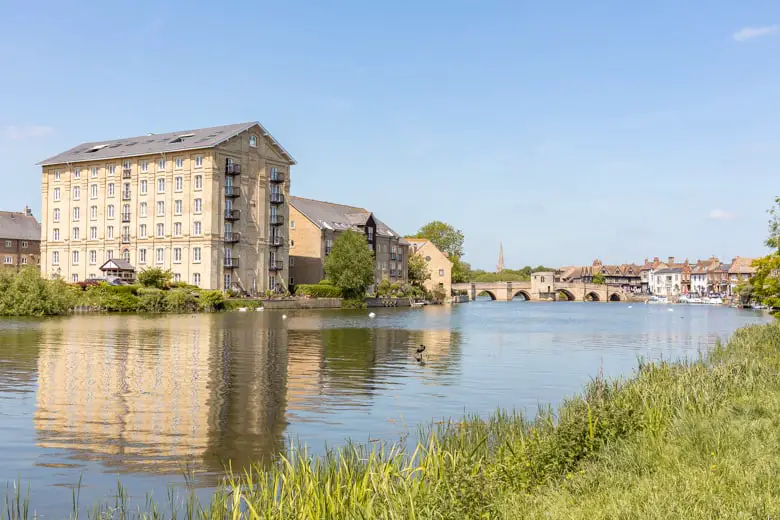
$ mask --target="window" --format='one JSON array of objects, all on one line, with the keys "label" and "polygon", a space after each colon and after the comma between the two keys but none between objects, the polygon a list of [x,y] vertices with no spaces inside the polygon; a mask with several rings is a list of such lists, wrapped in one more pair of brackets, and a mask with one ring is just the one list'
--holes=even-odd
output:
[{"label": "window", "polygon": [[193,262],[196,263],[200,263],[201,261],[201,249],[200,247],[197,247],[193,248]]},{"label": "window", "polygon": [[175,191],[180,193],[183,189],[183,177],[179,176],[175,177]]},{"label": "window", "polygon": [[193,285],[200,286],[201,279],[201,275],[198,273],[194,273],[193,276]]},{"label": "window", "polygon": [[54,188],[54,193],[53,198],[54,196],[54,201],[60,201],[61,199],[61,193],[60,188]]},{"label": "window", "polygon": [[294,262],[294,257],[290,256],[289,259],[289,267],[294,267],[295,263]]},{"label": "window", "polygon": [[294,240],[292,239],[290,239],[290,246],[291,248],[294,247]]},{"label": "window", "polygon": [[326,241],[325,254],[328,255],[330,254],[333,244],[333,243],[332,239],[326,239]]},{"label": "window", "polygon": [[115,210],[114,205],[108,205],[107,208],[107,217],[110,218],[114,218]]},{"label": "window", "polygon": [[61,180],[61,173],[59,170],[55,170],[54,173],[54,180],[58,182]]},{"label": "window", "polygon": [[75,240],[79,240],[80,236],[80,229],[77,227],[73,227],[72,230],[72,239]]},{"label": "window", "polygon": [[200,214],[202,211],[202,199],[198,198],[197,198],[195,199],[194,200],[194,213]]},{"label": "window", "polygon": [[175,166],[178,170],[179,169],[183,168],[183,158],[176,158],[175,161]]},{"label": "window", "polygon": [[181,215],[182,213],[182,209],[183,205],[181,199],[174,201],[174,214],[177,215]]},{"label": "window", "polygon": [[89,253],[89,261],[90,265],[95,265],[97,261],[97,251],[95,250],[90,250]]},{"label": "window", "polygon": [[444,269],[439,269],[439,276],[442,277],[444,276]]},{"label": "window", "polygon": [[59,265],[59,252],[57,251],[53,251],[52,254],[52,264],[55,265]]},{"label": "window", "polygon": [[72,195],[73,200],[79,200],[80,198],[80,187],[78,186],[74,186],[73,189],[73,197]]},{"label": "window", "polygon": [[200,221],[196,221],[194,222],[193,223],[193,236],[200,236],[201,234],[201,223]]},{"label": "window", "polygon": [[24,240],[21,243],[21,247],[23,248],[27,248],[28,246],[28,241]]},{"label": "window", "polygon": [[203,157],[199,155],[195,157],[195,167],[202,167],[203,163]]},{"label": "window", "polygon": [[295,229],[295,222],[294,220],[290,220],[290,229]]},{"label": "window", "polygon": [[164,172],[166,167],[166,160],[164,159],[159,159],[158,162],[158,172]]},{"label": "window", "polygon": [[96,240],[97,238],[97,228],[96,226],[92,226],[91,228],[90,226],[90,239],[92,240]]},{"label": "window", "polygon": [[374,228],[370,227],[367,228],[368,239],[369,241],[373,241],[374,235]]},{"label": "window", "polygon": [[109,176],[113,176],[115,173],[116,166],[115,165],[112,165],[108,166],[108,174]]},{"label": "window", "polygon": [[80,168],[75,168],[73,174],[73,178],[77,178],[76,179],[80,178]]},{"label": "window", "polygon": [[5,240],[5,247],[7,248],[11,248],[12,246],[12,240]]},{"label": "window", "polygon": [[143,172],[147,172],[148,170],[148,161],[141,161],[140,163],[141,171]]},{"label": "window", "polygon": [[55,241],[59,241],[60,239],[60,232],[59,228],[54,228],[53,231],[53,240]]},{"label": "window", "polygon": [[249,146],[252,147],[256,147],[257,145],[257,136],[253,135],[250,135],[249,138]]},{"label": "window", "polygon": [[156,263],[161,265],[164,261],[164,249],[162,248],[157,248],[156,251]]},{"label": "window", "polygon": [[114,237],[114,230],[113,226],[108,226],[107,229],[107,239],[113,239]]},{"label": "window", "polygon": [[59,222],[60,220],[60,210],[59,208],[55,208],[53,211],[53,219],[55,222]]},{"label": "window", "polygon": [[93,199],[97,199],[98,195],[98,185],[96,184],[91,184],[90,189],[90,198]]},{"label": "window", "polygon": [[77,250],[72,252],[72,264],[74,265],[78,265],[79,263],[79,251]]},{"label": "window", "polygon": [[128,170],[131,169],[131,161],[127,160],[123,162],[123,168]]},{"label": "window", "polygon": [[5,256],[4,259],[4,263],[7,264],[12,264],[12,257],[10,256]]},{"label": "window", "polygon": [[74,207],[73,210],[73,216],[72,220],[75,221],[81,220],[80,219],[80,207]]},{"label": "window", "polygon": [[194,186],[195,184],[194,189],[197,190],[203,189],[202,188],[202,175],[196,175],[194,181],[195,179]]},{"label": "window", "polygon": [[179,273],[174,273],[174,282],[180,282],[181,280],[181,274]]},{"label": "window", "polygon": [[148,191],[148,182],[145,180],[141,180],[140,183],[140,193],[145,195]]},{"label": "window", "polygon": [[177,247],[173,249],[174,257],[173,261],[175,262],[173,263],[179,263],[181,262],[182,254],[182,249]]},{"label": "window", "polygon": [[20,260],[21,260],[21,264],[25,265],[29,262],[28,261],[27,257],[22,256]]},{"label": "window", "polygon": [[158,223],[156,226],[157,233],[157,237],[159,238],[163,238],[164,236],[164,224],[162,223]]},{"label": "window", "polygon": [[146,263],[146,249],[139,249],[139,263],[144,264]]},{"label": "window", "polygon": [[113,197],[115,192],[115,187],[114,183],[108,183],[107,188],[108,193],[108,197]]},{"label": "window", "polygon": [[129,262],[130,258],[130,254],[129,249],[124,249],[122,253],[122,256],[124,260]]},{"label": "window", "polygon": [[79,279],[78,274],[72,274],[71,281],[72,279],[72,283],[78,283]]},{"label": "window", "polygon": [[173,234],[178,237],[182,235],[182,223],[180,222],[175,222],[174,225],[174,229]]},{"label": "window", "polygon": [[142,217],[147,217],[148,215],[148,206],[146,202],[141,202],[139,206],[139,216]]},{"label": "window", "polygon": [[147,238],[147,225],[145,224],[141,224],[139,227],[139,237],[142,238]]},{"label": "window", "polygon": [[157,204],[157,216],[163,216],[165,215],[164,210],[164,201],[158,201]]},{"label": "window", "polygon": [[92,169],[91,167],[91,177],[93,178],[97,178],[98,176],[98,169],[97,167],[93,167]]},{"label": "window", "polygon": [[164,193],[165,191],[165,179],[161,178],[157,180],[157,193]]},{"label": "window", "polygon": [[113,257],[113,250],[107,250],[106,253],[106,258],[107,260],[111,260]]}]

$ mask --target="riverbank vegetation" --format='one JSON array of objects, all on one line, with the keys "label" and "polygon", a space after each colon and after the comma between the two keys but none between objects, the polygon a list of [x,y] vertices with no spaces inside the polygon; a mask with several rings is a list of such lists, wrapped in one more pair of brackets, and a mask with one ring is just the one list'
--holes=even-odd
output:
[{"label": "riverbank vegetation", "polygon": [[[171,518],[171,508],[179,510],[178,518],[265,518],[270,519],[347,518],[435,518],[439,519],[518,518],[559,518],[582,519],[619,518],[773,518],[780,515],[780,488],[776,484],[780,466],[780,349],[780,322],[738,330],[726,345],[718,345],[708,355],[684,362],[641,363],[633,378],[616,380],[594,379],[581,394],[568,400],[557,410],[541,409],[533,420],[516,413],[497,412],[486,419],[471,416],[462,421],[437,424],[421,434],[421,442],[411,451],[399,448],[350,445],[317,458],[302,450],[292,450],[269,468],[257,467],[229,478],[208,504],[198,505],[190,494],[181,501],[172,497],[169,506],[156,506],[148,499],[136,515],[121,499],[93,510],[107,518]],[[10,495],[10,509],[25,498]]]},{"label": "riverbank vegetation", "polygon": [[770,216],[769,225],[769,234],[764,244],[771,250],[769,254],[761,258],[756,259],[753,263],[755,270],[753,277],[739,288],[741,302],[747,304],[755,301],[762,304],[768,308],[775,311],[775,316],[780,318],[780,197],[776,197],[773,205],[768,212]]}]

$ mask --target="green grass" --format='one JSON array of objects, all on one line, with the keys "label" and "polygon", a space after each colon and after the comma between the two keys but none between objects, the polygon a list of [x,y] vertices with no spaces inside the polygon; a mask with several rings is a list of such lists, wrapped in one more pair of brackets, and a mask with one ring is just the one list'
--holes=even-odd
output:
[{"label": "green grass", "polygon": [[[534,420],[498,411],[486,420],[477,418],[437,425],[420,435],[422,440],[412,453],[393,447],[368,448],[352,444],[318,458],[297,449],[268,470],[259,467],[228,479],[209,504],[199,505],[190,494],[181,499],[172,494],[165,509],[148,500],[132,512],[125,499],[91,509],[90,518],[174,518],[174,509],[180,518],[354,519],[381,518],[393,519],[542,518],[590,519],[657,518],[777,518],[780,511],[780,323],[740,329],[725,346],[718,345],[706,358],[680,363],[641,364],[633,378],[622,380],[595,379],[581,395],[567,401],[556,411],[542,409]],[[7,519],[21,518],[26,502],[23,493],[9,492]]]}]

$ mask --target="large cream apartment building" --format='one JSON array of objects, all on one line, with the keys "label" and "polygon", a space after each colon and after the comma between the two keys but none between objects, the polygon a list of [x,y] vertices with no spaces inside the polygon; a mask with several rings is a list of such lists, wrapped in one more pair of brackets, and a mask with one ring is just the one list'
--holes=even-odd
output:
[{"label": "large cream apartment building", "polygon": [[42,206],[41,267],[43,275],[75,282],[101,276],[100,268],[108,259],[119,258],[130,262],[136,271],[151,267],[171,269],[175,279],[210,289],[232,289],[254,294],[286,287],[288,276],[288,242],[283,233],[288,216],[288,198],[291,167],[296,161],[258,122],[238,124],[82,144],[41,162],[42,170]]}]

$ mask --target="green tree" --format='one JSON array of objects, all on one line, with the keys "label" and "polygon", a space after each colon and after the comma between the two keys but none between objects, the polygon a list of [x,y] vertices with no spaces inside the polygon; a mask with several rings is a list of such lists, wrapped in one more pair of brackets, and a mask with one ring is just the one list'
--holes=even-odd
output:
[{"label": "green tree", "polygon": [[774,205],[769,211],[770,216],[769,225],[769,235],[765,243],[774,250],[768,255],[752,262],[756,272],[749,282],[749,288],[742,288],[740,292],[749,293],[754,298],[771,308],[775,309],[780,308],[780,197],[776,197]]},{"label": "green tree", "polygon": [[410,283],[417,287],[423,287],[425,281],[430,280],[431,274],[426,262],[422,255],[416,253],[409,255],[408,261],[408,278]]},{"label": "green tree", "polygon": [[336,239],[325,263],[325,270],[327,278],[333,282],[337,287],[341,288],[345,298],[350,299],[364,298],[366,290],[374,281],[375,263],[374,256],[369,248],[364,234],[351,230],[347,230]]},{"label": "green tree", "polygon": [[471,275],[471,268],[470,264],[462,260],[458,257],[451,258],[452,264],[452,268],[451,273],[452,283],[463,283],[468,282]]},{"label": "green tree", "polygon": [[454,258],[459,258],[463,256],[463,250],[464,234],[459,230],[455,229],[452,225],[439,221],[433,221],[420,228],[415,236],[417,238],[424,238],[430,241],[441,251],[449,256],[451,260]]},{"label": "green tree", "polygon": [[769,235],[765,243],[769,247],[773,249],[778,253],[780,253],[780,197],[775,198],[774,206],[769,211],[770,216],[769,227]]},{"label": "green tree", "polygon": [[598,284],[602,285],[606,284],[606,276],[601,273],[597,273],[592,276],[592,283],[594,284]]},{"label": "green tree", "polygon": [[173,273],[169,270],[165,270],[161,268],[154,267],[140,271],[137,276],[137,280],[142,286],[151,288],[164,289],[169,286],[173,279]]}]

